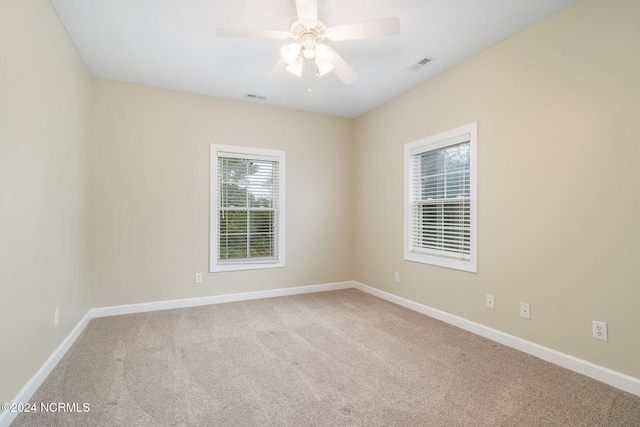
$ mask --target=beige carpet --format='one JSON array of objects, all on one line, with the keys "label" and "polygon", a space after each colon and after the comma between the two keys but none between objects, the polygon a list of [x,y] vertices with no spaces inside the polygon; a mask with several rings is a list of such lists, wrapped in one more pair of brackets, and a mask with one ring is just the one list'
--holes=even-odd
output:
[{"label": "beige carpet", "polygon": [[354,289],[97,319],[92,320],[80,337],[30,401],[90,403],[89,413],[20,414],[14,426],[335,426],[640,426],[640,398]]}]

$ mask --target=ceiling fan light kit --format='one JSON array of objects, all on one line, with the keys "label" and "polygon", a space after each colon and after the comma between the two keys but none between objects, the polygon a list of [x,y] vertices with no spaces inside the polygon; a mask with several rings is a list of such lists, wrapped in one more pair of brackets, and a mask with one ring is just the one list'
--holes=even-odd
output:
[{"label": "ceiling fan light kit", "polygon": [[296,76],[301,78],[306,62],[315,61],[316,75],[323,76],[332,71],[344,84],[349,84],[358,78],[357,73],[331,48],[322,42],[326,39],[333,41],[351,40],[395,35],[399,34],[400,28],[399,20],[395,18],[330,27],[318,18],[317,0],[295,0],[297,15],[292,21],[288,32],[264,30],[218,29],[216,34],[220,37],[238,37],[284,39],[289,38],[294,42],[281,47],[280,52],[281,60],[269,74],[269,78],[275,78],[283,69]]}]

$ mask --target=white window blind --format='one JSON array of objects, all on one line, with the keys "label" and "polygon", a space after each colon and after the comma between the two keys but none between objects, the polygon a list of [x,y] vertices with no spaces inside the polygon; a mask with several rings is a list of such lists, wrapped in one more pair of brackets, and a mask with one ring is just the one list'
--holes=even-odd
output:
[{"label": "white window blind", "polygon": [[406,260],[477,272],[476,239],[476,165],[477,123],[468,125],[422,139],[405,145],[405,258]]},{"label": "white window blind", "polygon": [[281,169],[283,158],[277,155],[267,155],[263,153],[274,150],[256,150],[244,149],[240,150],[236,148],[234,152],[217,149],[211,160],[215,162],[215,169],[212,173],[212,186],[215,185],[215,204],[212,203],[212,227],[216,227],[212,235],[212,271],[222,271],[255,268],[267,268],[271,266],[283,266],[282,237],[282,220],[284,216],[282,210],[283,190]]},{"label": "white window blind", "polygon": [[416,250],[426,249],[435,255],[470,259],[470,234],[471,230],[470,211],[470,142],[461,143],[411,156],[411,246]]}]

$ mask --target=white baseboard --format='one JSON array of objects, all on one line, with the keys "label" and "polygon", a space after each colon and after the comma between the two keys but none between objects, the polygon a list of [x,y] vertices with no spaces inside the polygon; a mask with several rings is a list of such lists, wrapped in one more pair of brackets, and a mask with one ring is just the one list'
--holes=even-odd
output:
[{"label": "white baseboard", "polygon": [[[91,310],[89,310],[78,323],[69,334],[54,351],[35,374],[18,393],[11,403],[25,403],[29,402],[32,396],[59,362],[83,331],[91,319]],[[8,427],[18,415],[18,412],[0,412],[0,427]]]},{"label": "white baseboard", "polygon": [[351,288],[355,288],[355,282],[340,282],[336,283],[314,285],[259,291],[202,297],[185,299],[154,302],[95,308],[92,309],[92,318],[96,318],[119,315],[171,309],[182,308],[216,304],[259,299],[303,294],[343,289]]},{"label": "white baseboard", "polygon": [[354,287],[367,293],[429,316],[481,336],[526,353],[607,384],[624,391],[640,396],[640,379],[615,371],[558,351],[488,327],[448,313],[380,290],[355,281]]}]

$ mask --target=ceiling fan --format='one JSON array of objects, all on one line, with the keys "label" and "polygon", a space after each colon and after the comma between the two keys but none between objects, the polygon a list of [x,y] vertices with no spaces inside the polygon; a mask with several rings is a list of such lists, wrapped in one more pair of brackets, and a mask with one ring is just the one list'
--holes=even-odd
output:
[{"label": "ceiling fan", "polygon": [[285,70],[301,78],[306,62],[311,66],[314,61],[316,68],[316,75],[322,76],[332,71],[344,84],[350,84],[358,78],[357,73],[330,47],[322,42],[327,40],[335,42],[339,41],[398,35],[400,30],[400,24],[398,18],[390,18],[372,21],[329,27],[318,16],[317,0],[295,0],[297,15],[292,20],[288,31],[234,29],[218,28],[216,34],[221,37],[264,38],[285,40],[290,38],[294,42],[283,46],[280,50],[281,59],[269,74],[268,78],[274,78]]}]

